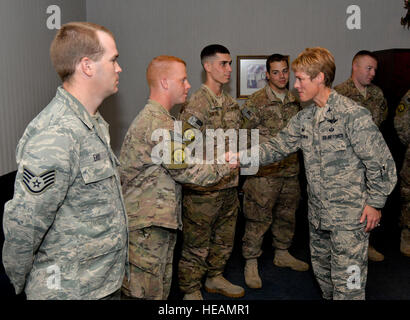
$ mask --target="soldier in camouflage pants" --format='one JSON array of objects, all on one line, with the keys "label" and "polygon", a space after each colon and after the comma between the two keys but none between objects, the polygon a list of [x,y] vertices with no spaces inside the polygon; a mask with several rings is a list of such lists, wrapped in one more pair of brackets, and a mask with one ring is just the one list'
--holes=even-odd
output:
[{"label": "soldier in camouflage pants", "polygon": [[406,256],[410,257],[410,146],[410,93],[410,89],[402,98],[399,105],[396,110],[396,114],[394,120],[394,125],[401,142],[405,145],[406,149],[404,161],[400,174],[401,182],[400,180],[401,203],[402,207],[401,222],[402,228],[400,250]]},{"label": "soldier in camouflage pants", "polygon": [[[362,50],[355,55],[352,62],[352,73],[350,78],[344,82],[334,87],[337,92],[351,99],[367,109],[371,112],[373,121],[380,128],[382,122],[386,120],[388,113],[388,108],[386,100],[381,89],[372,83],[371,82],[375,76],[377,68],[377,58],[373,53],[366,50]],[[379,252],[370,244],[368,252],[368,256],[371,261],[379,262],[384,260],[384,255]]]},{"label": "soldier in camouflage pants", "polygon": [[[231,297],[240,297],[244,295],[244,289],[231,283],[224,278],[222,274],[233,247],[235,228],[239,205],[237,190],[238,182],[238,171],[236,171],[213,187],[203,188],[192,186],[185,186],[183,204],[183,245],[178,274],[180,288],[185,294],[183,299],[192,300],[203,299],[200,291],[202,278],[206,275],[205,289],[210,292],[219,293]],[[208,129],[239,129],[242,119],[238,104],[232,97],[222,90],[222,86],[229,81],[232,70],[231,66],[232,60],[228,50],[220,45],[211,45],[204,48],[201,53],[201,62],[207,74],[207,81],[191,97],[181,110],[180,119],[191,124],[203,133]]]},{"label": "soldier in camouflage pants", "polygon": [[[169,56],[160,56],[153,59],[147,69],[147,78],[150,89],[150,96],[147,104],[131,125],[125,137],[120,156],[122,165],[120,173],[125,203],[129,219],[130,241],[130,275],[124,279],[123,292],[128,298],[166,300],[171,287],[173,254],[176,241],[176,231],[182,228],[181,213],[182,183],[187,183],[208,186],[218,183],[224,175],[230,175],[229,165],[194,165],[184,162],[186,149],[182,139],[182,128],[179,133],[174,129],[175,121],[169,112],[175,104],[184,103],[190,86],[187,79],[185,62],[178,58]],[[158,141],[153,138],[159,132],[165,145],[164,150],[160,150]],[[169,150],[170,159],[160,157]]]},{"label": "soldier in camouflage pants", "polygon": [[[300,189],[298,177],[299,165],[297,154],[293,154],[284,160],[259,169],[257,176],[248,176],[243,187],[244,193],[244,213],[246,220],[242,251],[246,260],[245,271],[245,283],[252,288],[261,288],[262,282],[258,273],[257,258],[262,254],[261,247],[265,232],[271,227],[273,238],[272,246],[276,248],[274,264],[281,267],[290,267],[295,270],[302,271],[308,270],[307,264],[292,257],[288,251],[293,238],[295,226],[295,215],[300,199]],[[278,54],[273,54],[266,61],[268,84],[262,89],[254,93],[242,107],[242,112],[245,118],[243,129],[259,129],[259,143],[265,142],[286,126],[290,118],[300,110],[300,106],[296,99],[287,89],[289,78],[288,57]]]},{"label": "soldier in camouflage pants", "polygon": [[[310,234],[310,248],[313,271],[322,291],[322,296],[326,299],[364,299],[367,276],[367,253],[369,232],[377,226],[381,217],[380,210],[397,182],[395,163],[379,130],[372,120],[369,111],[330,88],[335,75],[335,65],[333,56],[326,48],[306,48],[291,64],[296,77],[295,86],[302,102],[313,100],[313,104],[305,108],[290,120],[288,126],[267,142],[254,147],[259,153],[259,161],[262,166],[280,160],[299,149],[303,151],[308,189],[308,214]],[[243,151],[234,158],[244,158]]]}]

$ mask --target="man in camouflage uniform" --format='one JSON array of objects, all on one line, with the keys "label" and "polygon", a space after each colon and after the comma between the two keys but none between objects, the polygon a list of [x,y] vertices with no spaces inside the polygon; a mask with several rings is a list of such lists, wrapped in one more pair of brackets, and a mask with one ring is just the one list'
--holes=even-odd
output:
[{"label": "man in camouflage uniform", "polygon": [[373,84],[372,81],[376,74],[378,62],[377,61],[377,57],[371,52],[366,50],[362,50],[355,55],[352,62],[352,70],[351,77],[344,82],[334,87],[337,92],[353,100],[370,111],[374,122],[379,128],[383,121],[387,119],[388,110],[387,103],[382,91],[379,87]]},{"label": "man in camouflage uniform", "polygon": [[[337,92],[351,99],[367,109],[371,112],[373,121],[380,128],[381,123],[387,119],[388,109],[386,100],[381,89],[372,83],[372,81],[376,74],[377,68],[377,57],[371,52],[366,50],[362,50],[355,55],[352,62],[352,70],[351,77],[347,80],[334,88]],[[368,252],[368,256],[371,261],[379,262],[384,260],[384,255],[379,252],[370,244]]]},{"label": "man in camouflage uniform", "polygon": [[[305,108],[290,120],[286,128],[281,131],[267,142],[253,148],[259,152],[259,159],[262,166],[282,159],[299,149],[303,151],[309,195],[308,208],[311,260],[314,273],[322,290],[322,294],[325,299],[364,299],[367,274],[367,264],[368,236],[370,231],[378,226],[381,216],[381,209],[397,181],[394,161],[380,131],[374,123],[368,110],[331,89],[335,71],[334,58],[327,49],[317,47],[304,50],[291,65],[296,77],[295,86],[302,102],[313,100],[313,104]],[[244,157],[241,151],[239,159]]]},{"label": "man in camouflage uniform", "polygon": [[[145,299],[166,300],[171,287],[173,252],[176,243],[177,229],[182,229],[181,212],[182,183],[189,183],[205,186],[216,184],[225,174],[229,174],[230,170],[228,165],[189,165],[183,161],[186,150],[182,139],[177,140],[178,133],[174,128],[174,119],[169,112],[174,105],[185,102],[190,85],[187,79],[185,62],[178,58],[170,56],[160,56],[153,59],[147,68],[147,79],[150,89],[150,96],[147,104],[138,115],[127,132],[121,151],[120,159],[122,164],[121,171],[121,178],[126,208],[129,219],[130,239],[130,277],[124,280],[123,293],[132,298]],[[155,137],[158,131],[166,141],[165,148],[170,148],[170,159],[162,161],[157,161],[159,156],[155,151],[160,145]],[[182,128],[178,136],[182,137]]]},{"label": "man in camouflage uniform", "polygon": [[[231,175],[213,187],[203,188],[188,185],[184,190],[183,209],[183,246],[178,275],[180,290],[185,293],[184,299],[195,300],[203,299],[200,291],[202,278],[207,274],[205,289],[209,292],[219,293],[229,297],[243,297],[244,289],[231,283],[222,276],[227,261],[232,251],[239,204],[237,191],[238,181],[238,171],[233,171]],[[222,90],[223,85],[229,82],[232,70],[231,66],[232,60],[229,52],[223,45],[209,45],[201,51],[201,62],[206,73],[206,82],[191,97],[189,101],[181,110],[180,119],[191,123],[204,134],[206,129],[239,129],[242,119],[238,104],[232,97]]]},{"label": "man in camouflage uniform", "polygon": [[127,219],[121,191],[120,179],[117,170],[119,163],[110,146],[109,127],[97,110],[105,98],[117,92],[119,76],[121,69],[117,61],[118,53],[112,33],[105,28],[94,24],[77,22],[63,25],[52,42],[50,53],[52,62],[64,84],[57,89],[56,96],[42,112],[29,124],[17,147],[18,172],[16,178],[14,198],[5,205],[3,226],[5,237],[3,252],[3,261],[6,272],[15,288],[17,294],[25,290],[28,299],[97,299],[118,298],[126,267],[128,247]]},{"label": "man in camouflage uniform", "polygon": [[394,119],[394,125],[401,142],[405,145],[406,149],[404,161],[400,174],[401,181],[400,182],[401,201],[402,208],[401,223],[402,227],[400,249],[403,254],[410,257],[410,150],[409,146],[410,142],[410,89],[404,96],[396,110],[396,115]]},{"label": "man in camouflage uniform", "polygon": [[[277,267],[289,267],[298,271],[305,271],[309,268],[308,264],[294,258],[288,251],[293,238],[295,226],[295,215],[300,199],[300,189],[298,177],[299,165],[296,153],[281,161],[259,169],[257,175],[247,177],[243,187],[244,193],[244,213],[246,220],[242,251],[243,255],[246,260],[245,269],[245,282],[251,288],[259,288],[263,285],[258,272],[257,258],[262,254],[261,246],[265,232],[271,227],[273,238],[272,246],[276,248],[274,262]],[[300,110],[300,106],[295,97],[287,89],[289,78],[289,72],[288,57],[278,54],[273,54],[268,58],[266,63],[268,84],[262,89],[254,93],[242,107],[245,121],[242,128],[249,129],[259,129],[259,143],[266,142],[286,126],[290,118]]]}]

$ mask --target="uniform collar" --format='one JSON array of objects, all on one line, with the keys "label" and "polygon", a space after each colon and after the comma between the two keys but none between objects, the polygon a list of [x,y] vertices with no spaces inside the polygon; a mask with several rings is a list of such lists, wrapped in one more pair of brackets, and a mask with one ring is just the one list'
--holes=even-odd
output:
[{"label": "uniform collar", "polygon": [[163,107],[160,103],[154,100],[150,99],[148,99],[148,103],[152,109],[156,111],[164,114],[168,116],[169,117],[174,118],[169,112],[168,110]]},{"label": "uniform collar", "polygon": [[[278,102],[282,103],[282,100],[276,96],[274,92],[270,86],[268,85],[270,84],[266,84],[265,89],[268,99],[272,102]],[[283,102],[284,104],[294,102],[296,98],[294,96],[289,90],[286,90],[286,94]]]},{"label": "uniform collar", "polygon": [[78,100],[61,86],[59,86],[57,90],[57,97],[62,100],[64,101],[65,105],[67,105],[77,116],[90,130],[94,127],[92,118],[91,116],[79,100]]},{"label": "uniform collar", "polygon": [[335,103],[337,99],[337,92],[333,89],[332,88],[325,106],[322,108],[325,108],[324,113],[324,119],[327,120],[333,120],[335,117],[335,112],[334,107],[335,109]]},{"label": "uniform collar", "polygon": [[369,85],[365,86],[366,97],[364,97],[360,91],[356,86],[352,78],[351,77],[345,82],[347,82],[347,86],[357,95],[359,95],[365,98],[369,95],[367,94],[368,90],[372,85],[371,82]]},{"label": "uniform collar", "polygon": [[[94,128],[98,135],[100,136],[99,130],[96,129],[94,124],[96,120],[94,120],[80,101],[67,91],[60,85],[57,90],[56,96],[60,99],[64,101],[65,105],[67,105],[85,125],[91,130]],[[96,114],[99,123],[103,125],[108,132],[109,125],[103,118],[97,110]],[[101,136],[101,140],[109,142],[109,137],[105,136]],[[100,134],[104,134],[103,132]]]},{"label": "uniform collar", "polygon": [[222,106],[225,99],[225,93],[222,89],[221,94],[221,96],[217,97],[215,93],[207,86],[204,84],[202,84],[203,91],[204,90],[205,90],[207,94],[211,99],[212,100],[214,105],[218,106]]}]

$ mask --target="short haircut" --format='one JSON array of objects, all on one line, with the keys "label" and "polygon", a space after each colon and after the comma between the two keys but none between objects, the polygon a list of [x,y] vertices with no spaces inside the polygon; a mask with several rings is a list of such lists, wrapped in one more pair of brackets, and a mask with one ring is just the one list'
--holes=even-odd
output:
[{"label": "short haircut", "polygon": [[209,58],[214,57],[217,53],[226,54],[230,54],[229,50],[225,47],[223,45],[215,44],[211,44],[213,45],[209,45],[203,48],[200,55],[202,67],[204,64]]},{"label": "short haircut", "polygon": [[280,54],[273,54],[267,59],[266,64],[266,69],[269,74],[270,70],[270,64],[274,62],[278,62],[285,61],[289,69],[288,57]]},{"label": "short haircut", "polygon": [[107,33],[114,39],[113,34],[103,26],[88,22],[71,22],[62,26],[55,36],[50,47],[50,55],[53,66],[63,82],[68,81],[75,71],[76,65],[80,62],[82,58],[87,57],[97,62],[105,52],[99,40],[97,35],[97,31],[101,31]]},{"label": "short haircut", "polygon": [[378,61],[377,57],[373,52],[366,50],[362,50],[358,52],[357,52],[353,58],[352,60],[352,64],[359,58],[364,56],[368,56],[372,58],[377,61]]},{"label": "short haircut", "polygon": [[152,59],[147,68],[146,75],[147,80],[148,84],[150,87],[154,86],[157,79],[158,79],[159,75],[168,74],[171,68],[172,62],[176,62],[184,64],[184,66],[186,66],[186,62],[178,57],[165,55],[161,55],[156,57]]},{"label": "short haircut", "polygon": [[331,88],[335,75],[336,67],[334,58],[330,51],[324,48],[318,47],[312,48],[307,48],[302,52],[298,56],[292,63],[292,70],[295,72],[299,71],[304,72],[309,75],[311,79],[315,78],[321,71],[324,75],[325,80],[324,82],[325,86]]}]

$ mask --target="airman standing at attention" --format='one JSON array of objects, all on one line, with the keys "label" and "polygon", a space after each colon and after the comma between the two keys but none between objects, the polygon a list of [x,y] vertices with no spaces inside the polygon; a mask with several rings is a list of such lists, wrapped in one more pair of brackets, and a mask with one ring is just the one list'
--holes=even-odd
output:
[{"label": "airman standing at attention", "polygon": [[17,147],[17,157],[18,168],[13,199],[6,203],[3,223],[5,238],[3,253],[3,262],[6,272],[15,288],[17,294],[24,290],[28,299],[119,299],[121,286],[127,267],[128,237],[127,220],[118,171],[119,162],[111,149],[108,125],[97,110],[105,99],[118,91],[120,67],[117,60],[119,56],[113,34],[103,26],[85,22],[74,22],[63,25],[56,35],[51,45],[50,54],[53,65],[62,80],[55,97],[27,127]]}]

